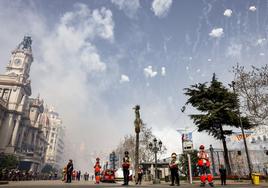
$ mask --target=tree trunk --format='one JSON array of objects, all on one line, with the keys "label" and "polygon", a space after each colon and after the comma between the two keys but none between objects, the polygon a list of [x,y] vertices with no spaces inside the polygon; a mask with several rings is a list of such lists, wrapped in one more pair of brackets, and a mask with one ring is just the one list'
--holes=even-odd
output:
[{"label": "tree trunk", "polygon": [[229,161],[228,150],[227,148],[225,136],[223,130],[221,123],[220,125],[221,138],[222,142],[224,151],[224,159],[226,167],[227,174],[230,175],[231,175],[231,170]]}]

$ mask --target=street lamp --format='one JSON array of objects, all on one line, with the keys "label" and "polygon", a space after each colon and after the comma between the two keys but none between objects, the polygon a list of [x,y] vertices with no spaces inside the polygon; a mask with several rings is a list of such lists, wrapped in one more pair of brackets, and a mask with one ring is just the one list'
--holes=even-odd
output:
[{"label": "street lamp", "polygon": [[153,153],[154,151],[155,157],[155,179],[153,181],[154,184],[160,183],[160,182],[157,171],[157,154],[160,150],[161,152],[162,147],[162,143],[160,139],[158,142],[156,138],[154,138],[153,140],[153,144],[151,141],[149,144],[149,148]]}]

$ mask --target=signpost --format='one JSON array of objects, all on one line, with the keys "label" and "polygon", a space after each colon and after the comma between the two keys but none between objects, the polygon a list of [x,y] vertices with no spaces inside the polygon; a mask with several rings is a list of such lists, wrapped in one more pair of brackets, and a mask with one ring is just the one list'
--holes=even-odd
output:
[{"label": "signpost", "polygon": [[182,129],[184,130],[180,129],[182,130],[176,130],[181,133],[182,147],[182,149],[183,153],[187,153],[188,162],[189,176],[189,182],[190,184],[194,183],[192,181],[192,171],[191,166],[192,168],[191,161],[191,157],[189,153],[187,152],[193,151],[193,147],[192,132],[194,131],[190,132],[186,130],[188,129]]}]

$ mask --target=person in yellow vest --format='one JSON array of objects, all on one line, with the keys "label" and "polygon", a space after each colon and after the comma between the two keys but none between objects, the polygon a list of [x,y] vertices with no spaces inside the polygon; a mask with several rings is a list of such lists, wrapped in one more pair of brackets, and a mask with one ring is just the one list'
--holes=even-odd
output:
[{"label": "person in yellow vest", "polygon": [[101,169],[100,160],[97,156],[96,161],[96,162],[94,166],[95,178],[95,183],[98,184],[100,183],[100,175]]},{"label": "person in yellow vest", "polygon": [[123,157],[122,169],[123,167],[124,182],[122,185],[128,185],[129,181],[129,170],[131,162],[131,160],[129,156],[129,152],[127,151],[126,150],[124,154],[126,155]]},{"label": "person in yellow vest", "polygon": [[204,145],[200,145],[199,150],[199,152],[197,154],[198,160],[198,164],[200,176],[200,180],[201,182],[200,186],[205,186],[207,180],[210,186],[213,187],[214,187],[213,181],[213,177],[210,171],[210,167],[209,156],[205,149]]},{"label": "person in yellow vest", "polygon": [[170,186],[174,186],[175,180],[176,178],[176,182],[177,186],[180,186],[179,171],[178,173],[179,169],[179,163],[177,159],[177,155],[176,153],[172,153],[171,158],[171,162],[170,160],[169,166],[171,173],[171,182]]}]

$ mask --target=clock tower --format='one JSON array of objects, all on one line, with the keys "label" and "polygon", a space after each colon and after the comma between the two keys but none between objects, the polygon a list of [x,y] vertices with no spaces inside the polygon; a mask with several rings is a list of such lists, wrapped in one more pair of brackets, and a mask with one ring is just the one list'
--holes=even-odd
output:
[{"label": "clock tower", "polygon": [[31,64],[33,61],[32,51],[31,46],[32,42],[31,37],[27,36],[25,36],[23,40],[18,46],[12,53],[9,63],[6,68],[6,75],[14,76],[18,76],[22,78],[23,82],[24,81],[28,80],[29,76],[30,68]]}]

